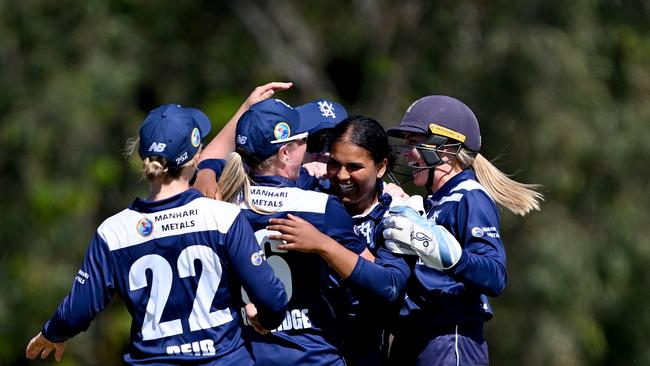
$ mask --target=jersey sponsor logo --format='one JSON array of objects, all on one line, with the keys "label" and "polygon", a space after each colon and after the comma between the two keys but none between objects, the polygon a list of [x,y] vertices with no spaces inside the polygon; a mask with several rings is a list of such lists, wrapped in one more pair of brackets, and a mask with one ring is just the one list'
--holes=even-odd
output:
[{"label": "jersey sponsor logo", "polygon": [[150,235],[153,231],[153,222],[147,218],[144,218],[139,221],[136,226],[137,231],[140,235],[145,236],[145,237]]},{"label": "jersey sponsor logo", "polygon": [[285,122],[280,122],[275,125],[274,130],[274,136],[276,140],[282,140],[290,137],[291,133],[291,130],[289,125]]},{"label": "jersey sponsor logo", "polygon": [[284,205],[282,201],[271,200],[267,200],[254,198],[252,199],[251,200],[251,204],[255,206],[269,208],[267,207],[276,208],[280,208]]},{"label": "jersey sponsor logo", "polygon": [[[196,226],[196,221],[193,219],[188,219],[198,215],[198,209],[188,209],[190,210],[178,211],[174,211],[168,212],[154,216],[155,223],[156,222],[176,220],[178,221],[170,222],[166,222],[161,224],[160,226],[163,232],[174,230],[178,230],[183,229],[192,228]],[[189,218],[185,220],[178,220],[176,219],[184,219]]]},{"label": "jersey sponsor logo", "polygon": [[191,136],[191,143],[193,147],[197,148],[201,143],[201,135],[198,129],[198,128],[195,127],[192,131]]},{"label": "jersey sponsor logo", "polygon": [[216,350],[214,346],[214,341],[211,339],[203,339],[203,340],[177,345],[168,346],[166,350],[168,355],[176,355],[180,354],[194,356],[211,356],[216,354]]},{"label": "jersey sponsor logo", "polygon": [[500,236],[496,227],[492,226],[488,227],[473,227],[471,231],[472,235],[473,236],[478,238],[486,235],[493,238],[500,238]]},{"label": "jersey sponsor logo", "polygon": [[158,143],[154,141],[150,146],[148,150],[150,152],[157,152],[159,153],[164,151],[166,147],[166,144],[164,143]]},{"label": "jersey sponsor logo", "polygon": [[75,281],[76,281],[81,284],[85,284],[85,281],[88,280],[89,276],[90,275],[86,272],[80,269],[78,272],[77,276],[75,276]]},{"label": "jersey sponsor logo", "polygon": [[[252,187],[250,191],[251,196],[259,196],[257,197],[251,197],[250,201],[252,205],[265,208],[281,208],[284,204],[283,199],[288,198],[288,192],[284,191],[267,190],[257,187]],[[280,198],[278,199],[268,199],[270,198]]]},{"label": "jersey sponsor logo", "polygon": [[159,215],[154,215],[154,220],[157,222],[165,220],[174,219],[184,218],[192,216],[197,216],[198,214],[198,209],[188,209],[190,210],[185,210],[180,212],[176,211],[167,212]]},{"label": "jersey sponsor logo", "polygon": [[327,101],[319,101],[318,103],[321,114],[325,117],[330,117],[334,119],[336,118],[336,116],[334,108],[332,103],[328,103]]}]

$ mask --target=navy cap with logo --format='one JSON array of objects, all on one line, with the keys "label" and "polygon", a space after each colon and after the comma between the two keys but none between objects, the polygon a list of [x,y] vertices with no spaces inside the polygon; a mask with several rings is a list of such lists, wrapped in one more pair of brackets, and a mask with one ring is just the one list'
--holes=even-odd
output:
[{"label": "navy cap with logo", "polygon": [[412,104],[407,110],[399,126],[387,130],[387,134],[393,137],[404,138],[405,133],[433,134],[440,135],[451,138],[460,142],[468,148],[474,151],[480,151],[481,143],[481,136],[478,121],[476,117],[469,107],[462,102],[454,98],[440,95],[434,95],[421,98]]},{"label": "navy cap with logo", "polygon": [[210,131],[211,125],[209,118],[198,109],[185,107],[177,104],[166,104],[151,111],[145,119],[139,131],[140,142],[139,153],[142,159],[153,156],[160,156],[166,159],[168,168],[179,168],[195,156],[199,149],[203,140]]},{"label": "navy cap with logo", "polygon": [[267,99],[251,106],[239,119],[236,129],[236,149],[247,160],[253,159],[257,162],[262,162],[277,152],[284,143],[308,137],[308,132],[301,127],[300,115],[293,107],[278,99]]},{"label": "navy cap with logo", "polygon": [[295,108],[300,115],[301,127],[311,135],[320,130],[333,128],[340,122],[349,116],[343,106],[338,103],[325,99],[321,98],[302,105]]}]

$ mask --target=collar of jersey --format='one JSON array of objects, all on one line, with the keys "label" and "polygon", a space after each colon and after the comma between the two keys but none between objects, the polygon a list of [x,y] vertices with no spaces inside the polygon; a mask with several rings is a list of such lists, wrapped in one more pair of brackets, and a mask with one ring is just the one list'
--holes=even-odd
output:
[{"label": "collar of jersey", "polygon": [[298,185],[296,181],[288,179],[288,178],[280,176],[253,176],[251,178],[256,185],[278,187],[297,187]]},{"label": "collar of jersey", "polygon": [[476,176],[473,170],[468,168],[453,177],[449,180],[437,191],[427,198],[428,200],[437,201],[443,197],[449,194],[450,191],[457,186],[460,182],[471,179],[476,180]]},{"label": "collar of jersey", "polygon": [[138,212],[147,213],[157,212],[181,206],[186,204],[198,198],[204,197],[198,190],[192,188],[173,196],[160,200],[154,201],[150,201],[139,198],[136,198],[129,208]]},{"label": "collar of jersey", "polygon": [[351,217],[356,220],[363,218],[365,222],[367,217],[373,221],[378,222],[383,217],[385,213],[389,208],[392,201],[392,197],[388,194],[383,192],[384,182],[378,179],[376,187],[379,197],[378,201],[367,214],[358,214]]}]

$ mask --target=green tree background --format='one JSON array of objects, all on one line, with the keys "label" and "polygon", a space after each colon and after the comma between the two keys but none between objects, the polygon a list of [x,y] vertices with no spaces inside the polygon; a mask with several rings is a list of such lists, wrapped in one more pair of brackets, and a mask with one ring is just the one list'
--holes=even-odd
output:
[{"label": "green tree background", "polygon": [[[650,329],[650,240],[643,229],[650,221],[648,188],[650,147],[650,2],[639,0],[578,0],[569,2],[537,0],[453,1],[257,1],[0,0],[0,187],[0,365],[25,365],[24,347],[66,294],[96,225],[147,192],[138,175],[139,162],[123,158],[124,141],[135,134],[147,111],[169,101],[202,108],[212,118],[215,134],[255,86],[274,80],[293,81],[296,86],[279,97],[296,105],[324,95],[345,104],[349,112],[370,115],[388,126],[396,125],[411,102],[426,94],[448,94],[459,98],[472,107],[481,122],[485,155],[520,181],[543,184],[546,197],[542,211],[522,219],[503,212],[502,233],[508,254],[509,282],[504,294],[493,302],[496,314],[486,329],[493,365],[650,365],[647,334]],[[120,365],[130,319],[119,302],[97,317],[90,329],[70,341],[62,365]]]}]

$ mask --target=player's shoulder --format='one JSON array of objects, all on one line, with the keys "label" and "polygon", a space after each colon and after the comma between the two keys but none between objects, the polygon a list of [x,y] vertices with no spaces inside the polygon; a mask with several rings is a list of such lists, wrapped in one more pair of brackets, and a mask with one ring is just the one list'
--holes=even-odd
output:
[{"label": "player's shoulder", "polygon": [[441,204],[443,201],[460,202],[463,200],[475,201],[476,200],[488,200],[494,204],[494,200],[485,187],[477,181],[473,179],[467,179],[460,182],[454,187],[449,192],[446,196],[441,199]]},{"label": "player's shoulder", "polygon": [[124,224],[126,222],[131,222],[134,218],[142,216],[138,212],[133,210],[129,208],[126,208],[121,211],[112,215],[104,220],[98,227],[97,232],[101,234],[114,228]]},{"label": "player's shoulder", "polygon": [[211,222],[215,222],[215,228],[219,231],[224,233],[227,232],[241,213],[241,209],[237,206],[228,202],[216,200],[204,197],[201,197],[194,200],[191,204],[192,206],[196,207],[197,212],[202,212],[199,219],[207,221],[206,227],[212,227]]}]

